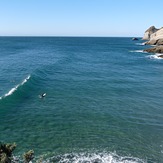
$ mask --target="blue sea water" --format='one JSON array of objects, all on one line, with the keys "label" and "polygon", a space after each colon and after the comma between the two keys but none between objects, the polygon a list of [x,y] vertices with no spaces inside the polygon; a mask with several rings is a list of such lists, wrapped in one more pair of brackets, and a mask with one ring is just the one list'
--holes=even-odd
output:
[{"label": "blue sea water", "polygon": [[[32,148],[35,152],[35,156],[39,158],[42,156],[45,162],[90,163],[144,163],[163,163],[163,157],[163,60],[158,58],[156,54],[143,53],[142,50],[147,47],[142,44],[142,40],[132,42],[131,38],[120,38],[80,37],[0,37],[0,142],[16,142],[17,146],[15,153],[18,156]],[[46,98],[40,98],[39,95],[46,92]]]}]

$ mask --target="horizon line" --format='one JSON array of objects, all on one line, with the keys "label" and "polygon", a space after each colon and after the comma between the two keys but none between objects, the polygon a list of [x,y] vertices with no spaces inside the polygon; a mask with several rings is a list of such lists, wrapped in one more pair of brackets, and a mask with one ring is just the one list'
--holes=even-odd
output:
[{"label": "horizon line", "polygon": [[111,37],[109,38],[114,37],[123,37],[130,38],[134,37],[138,38],[142,38],[142,36],[91,36],[93,35],[87,36],[82,36],[78,35],[74,36],[68,35],[70,36],[64,35],[66,36],[62,35],[50,35],[52,36],[48,35],[0,35],[0,37],[107,37],[105,38]]}]

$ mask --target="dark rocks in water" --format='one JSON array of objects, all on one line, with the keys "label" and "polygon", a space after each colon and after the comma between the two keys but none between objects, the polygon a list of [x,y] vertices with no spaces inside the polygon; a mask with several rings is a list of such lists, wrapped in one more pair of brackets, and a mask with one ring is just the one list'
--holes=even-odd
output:
[{"label": "dark rocks in water", "polygon": [[[163,53],[163,46],[158,46],[151,48],[143,50],[146,52],[153,53]],[[158,56],[160,57],[161,56],[163,55]],[[161,57],[161,58],[162,58],[163,57]]]},{"label": "dark rocks in water", "polygon": [[131,39],[134,41],[138,40],[138,38],[135,38],[135,37]]},{"label": "dark rocks in water", "polygon": [[157,57],[162,58],[163,58],[163,55],[160,55]]},{"label": "dark rocks in water", "polygon": [[97,157],[94,161],[93,159],[93,163],[102,163],[102,160],[98,158]]}]

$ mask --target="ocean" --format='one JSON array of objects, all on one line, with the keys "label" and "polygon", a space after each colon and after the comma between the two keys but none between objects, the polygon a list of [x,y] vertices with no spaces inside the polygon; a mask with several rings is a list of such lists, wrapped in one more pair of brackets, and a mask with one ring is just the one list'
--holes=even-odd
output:
[{"label": "ocean", "polygon": [[[75,163],[163,163],[163,157],[163,60],[158,58],[156,54],[143,53],[143,49],[148,48],[148,46],[144,46],[142,40],[134,41],[130,38],[126,37],[0,37],[0,142],[9,143],[15,142],[17,147],[14,153],[15,156],[22,156],[23,153],[31,149],[35,150],[35,158],[43,158],[44,162]],[[40,98],[41,93],[46,93],[46,97]]]}]

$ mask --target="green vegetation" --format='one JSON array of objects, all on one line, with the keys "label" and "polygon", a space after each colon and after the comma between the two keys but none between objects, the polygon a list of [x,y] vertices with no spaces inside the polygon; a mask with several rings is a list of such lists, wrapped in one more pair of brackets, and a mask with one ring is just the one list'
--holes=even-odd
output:
[{"label": "green vegetation", "polygon": [[[15,151],[16,145],[15,143],[11,144],[8,143],[6,144],[0,142],[0,163],[10,163],[15,162],[13,155],[13,154],[14,149]],[[23,163],[28,163],[34,159],[34,151],[32,150],[30,150],[23,155],[24,160]]]},{"label": "green vegetation", "polygon": [[0,143],[0,163],[11,163],[12,158],[12,154],[15,148],[16,148],[16,144],[15,143],[11,144],[4,144]]},{"label": "green vegetation", "polygon": [[33,160],[34,156],[34,151],[33,150],[29,150],[28,152],[24,154],[24,162],[27,163],[28,163]]}]

